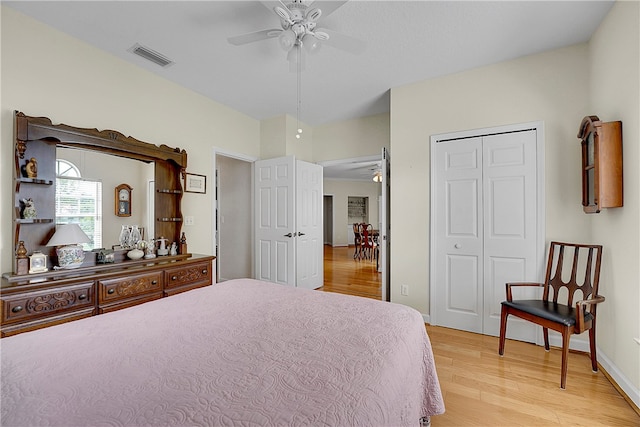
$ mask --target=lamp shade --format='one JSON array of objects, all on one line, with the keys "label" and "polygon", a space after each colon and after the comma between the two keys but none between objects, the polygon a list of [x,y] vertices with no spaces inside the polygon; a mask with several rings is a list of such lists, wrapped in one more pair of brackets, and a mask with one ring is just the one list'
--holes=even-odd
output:
[{"label": "lamp shade", "polygon": [[53,267],[56,269],[67,269],[80,267],[85,259],[84,251],[80,243],[91,243],[90,239],[81,229],[77,224],[66,224],[59,227],[47,244],[47,246],[56,246],[56,251],[58,258],[59,267]]}]

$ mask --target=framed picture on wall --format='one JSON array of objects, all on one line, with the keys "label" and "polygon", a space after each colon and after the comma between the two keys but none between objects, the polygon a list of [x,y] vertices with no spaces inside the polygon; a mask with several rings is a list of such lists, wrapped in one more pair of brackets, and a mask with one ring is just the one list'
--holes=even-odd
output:
[{"label": "framed picture on wall", "polygon": [[202,175],[192,174],[187,173],[185,176],[185,192],[198,193],[206,193],[206,176]]}]

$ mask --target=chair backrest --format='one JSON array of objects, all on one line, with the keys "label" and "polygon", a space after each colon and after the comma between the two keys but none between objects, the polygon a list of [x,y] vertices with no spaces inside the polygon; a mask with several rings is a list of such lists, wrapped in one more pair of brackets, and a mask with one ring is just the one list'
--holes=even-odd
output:
[{"label": "chair backrest", "polygon": [[[550,245],[544,288],[543,299],[557,303],[559,296],[564,293],[562,288],[566,288],[567,300],[566,305],[572,306],[577,291],[581,291],[583,297],[575,300],[586,299],[592,295],[598,295],[598,290],[602,250],[602,245],[593,245],[566,243],[552,241]],[[595,310],[595,304],[590,309]],[[570,274],[567,273],[570,265]],[[564,258],[566,254],[568,259]]]}]

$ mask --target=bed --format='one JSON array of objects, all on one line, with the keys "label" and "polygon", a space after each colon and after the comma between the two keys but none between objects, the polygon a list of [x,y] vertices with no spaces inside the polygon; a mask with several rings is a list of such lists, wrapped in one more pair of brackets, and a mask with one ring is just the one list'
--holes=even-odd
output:
[{"label": "bed", "polygon": [[251,279],[237,279],[102,315],[5,338],[0,341],[2,369],[1,426],[117,426],[152,425],[260,426],[264,425],[383,426],[419,425],[431,416],[445,412],[429,339],[421,315],[410,307],[358,297],[292,288]]}]

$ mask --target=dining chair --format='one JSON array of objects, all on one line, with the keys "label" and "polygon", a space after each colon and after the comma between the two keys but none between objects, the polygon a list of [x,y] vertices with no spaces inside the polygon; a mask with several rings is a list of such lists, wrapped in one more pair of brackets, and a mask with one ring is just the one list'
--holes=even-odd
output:
[{"label": "dining chair", "polygon": [[361,223],[361,237],[362,253],[364,257],[373,260],[377,253],[377,244],[373,236],[373,227],[371,224]]},{"label": "dining chair", "polygon": [[360,257],[361,255],[361,242],[360,223],[354,223],[352,224],[354,235],[354,244],[355,246],[353,258],[355,259]]},{"label": "dining chair", "polygon": [[[502,301],[499,346],[499,356],[504,354],[507,323],[508,316],[512,315],[542,326],[545,350],[549,352],[549,341],[548,330],[551,329],[562,334],[561,388],[565,390],[566,382],[569,345],[571,335],[589,331],[591,365],[594,372],[598,370],[596,354],[596,306],[606,299],[598,293],[602,249],[602,245],[592,245],[556,242],[552,241],[550,245],[544,283],[519,282],[506,284],[506,301]],[[535,286],[543,288],[542,299],[526,300],[513,300],[513,289],[521,286]],[[567,260],[564,253],[572,251]],[[578,295],[582,296],[580,300],[574,301]],[[570,267],[570,274],[566,272]]]}]

